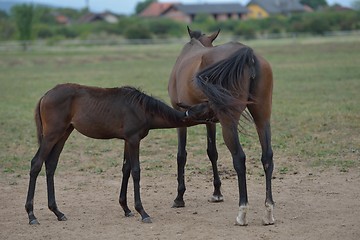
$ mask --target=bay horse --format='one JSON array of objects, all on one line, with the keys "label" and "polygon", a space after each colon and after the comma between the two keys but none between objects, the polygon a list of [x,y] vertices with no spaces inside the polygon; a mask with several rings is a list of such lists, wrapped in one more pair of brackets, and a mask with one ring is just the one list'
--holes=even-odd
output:
[{"label": "bay horse", "polygon": [[174,109],[162,102],[132,87],[110,88],[100,88],[68,83],[55,86],[45,94],[39,101],[35,110],[35,120],[37,128],[37,134],[39,145],[37,152],[31,162],[30,179],[25,208],[31,225],[39,223],[33,212],[33,205],[36,181],[43,164],[45,161],[48,199],[48,207],[57,217],[60,222],[68,219],[58,208],[55,199],[54,176],[60,154],[68,137],[74,129],[88,137],[98,139],[109,139],[116,138],[125,140],[124,153],[124,160],[122,170],[123,175],[119,199],[120,204],[127,216],[133,215],[127,204],[127,194],[128,180],[131,173],[134,184],[134,190],[135,208],[141,216],[143,222],[151,222],[151,218],[145,211],[142,205],[140,195],[140,175],[139,152],[140,140],[146,137],[150,129],[183,127],[193,125],[211,118],[212,112],[207,102],[191,107],[178,105],[188,109],[185,113]]},{"label": "bay horse", "polygon": [[[274,204],[271,187],[272,172],[274,167],[273,160],[273,153],[271,143],[271,135],[270,122],[272,103],[273,77],[272,69],[268,61],[247,46],[238,42],[230,42],[213,47],[213,42],[218,35],[220,30],[208,36],[198,31],[193,31],[188,27],[190,41],[186,43],[176,61],[169,78],[168,91],[172,106],[180,110],[176,103],[184,103],[188,105],[193,105],[208,101],[222,127],[222,133],[224,141],[232,156],[234,168],[237,174],[239,191],[239,211],[236,221],[236,225],[247,225],[246,215],[248,207],[248,201],[246,181],[246,167],[245,163],[246,157],[239,140],[238,131],[239,120],[247,108],[255,124],[262,150],[261,160],[264,168],[266,181],[265,214],[263,221],[264,225],[274,224],[273,209]],[[177,156],[178,170],[178,193],[172,207],[183,207],[185,203],[183,197],[185,191],[184,170],[186,162],[186,140],[187,136],[186,127],[179,127],[178,132],[178,152]],[[212,165],[214,178],[214,191],[210,201],[215,202],[224,200],[220,190],[221,184],[217,167],[218,155],[215,142],[216,123],[207,123],[207,153]]]}]

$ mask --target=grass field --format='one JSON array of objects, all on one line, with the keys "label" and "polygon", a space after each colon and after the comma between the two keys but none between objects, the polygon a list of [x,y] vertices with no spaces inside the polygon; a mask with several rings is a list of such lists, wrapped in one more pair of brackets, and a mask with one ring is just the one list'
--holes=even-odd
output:
[{"label": "grass field", "polygon": [[[297,171],[299,164],[311,167],[323,169],[334,167],[342,172],[360,166],[360,39],[352,37],[322,38],[256,41],[245,42],[269,60],[273,68],[275,81],[272,122],[274,158],[277,172],[283,174]],[[171,69],[181,48],[181,44],[170,45],[126,45],[122,46],[54,49],[48,48],[41,50],[25,52],[0,52],[0,171],[4,173],[27,174],[31,160],[37,149],[35,126],[33,118],[33,112],[38,99],[49,89],[58,83],[73,82],[104,87],[131,85],[142,88],[144,91],[168,102],[167,83]],[[61,156],[59,168],[100,173],[122,163],[123,142],[118,140],[101,141],[89,139],[74,132],[68,141]],[[153,130],[141,145],[141,163],[146,175],[158,171],[166,174],[170,167],[175,174],[177,141],[175,129]],[[206,156],[205,126],[197,126],[189,129],[188,144],[188,159],[187,171],[198,172],[210,171],[210,165]],[[248,123],[244,126],[248,133],[240,137],[249,162],[258,168],[248,168],[250,174],[261,174],[260,161],[260,148],[253,126]],[[231,168],[230,156],[222,140],[220,127],[217,135],[220,157],[220,169]]]}]

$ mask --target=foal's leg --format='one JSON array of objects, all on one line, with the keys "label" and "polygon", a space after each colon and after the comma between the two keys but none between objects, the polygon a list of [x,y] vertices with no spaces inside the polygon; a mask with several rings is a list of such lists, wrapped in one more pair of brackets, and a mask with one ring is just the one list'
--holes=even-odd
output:
[{"label": "foal's leg", "polygon": [[186,145],[187,135],[187,129],[185,128],[179,128],[177,129],[178,139],[178,143],[177,164],[177,172],[178,190],[177,188],[178,193],[176,199],[175,199],[172,207],[178,208],[179,207],[185,207],[185,203],[183,199],[184,194],[186,190],[185,181],[184,179],[185,167],[187,159]]},{"label": "foal's leg", "polygon": [[130,176],[131,170],[130,160],[128,154],[127,156],[128,152],[126,149],[126,145],[125,144],[124,159],[122,170],[123,175],[122,180],[121,187],[120,191],[119,202],[125,213],[125,216],[128,217],[133,216],[133,214],[129,208],[127,202],[127,197],[128,181]]},{"label": "foal's leg", "polygon": [[39,223],[35,216],[33,212],[34,197],[37,177],[41,170],[44,161],[46,160],[54,146],[56,142],[56,140],[51,140],[43,139],[37,152],[31,162],[30,178],[25,208],[28,214],[29,220],[29,224],[33,225],[34,224],[39,224]]},{"label": "foal's leg", "polygon": [[224,141],[226,145],[231,153],[233,161],[233,166],[236,171],[238,179],[239,195],[240,195],[239,206],[239,213],[236,219],[236,224],[243,226],[247,225],[247,221],[246,216],[248,205],[247,189],[246,182],[246,168],[245,163],[246,157],[244,152],[239,141],[238,133],[236,124],[232,124],[228,125],[222,124],[223,128],[223,135]]},{"label": "foal's leg", "polygon": [[57,206],[55,198],[54,177],[55,172],[58,162],[60,154],[62,151],[65,143],[69,136],[73,130],[73,127],[69,127],[64,135],[56,144],[52,150],[48,158],[45,162],[46,172],[47,185],[48,197],[48,208],[56,215],[58,220],[61,221],[66,221],[67,219],[63,213],[59,211],[58,207]]},{"label": "foal's leg", "polygon": [[134,190],[135,208],[137,212],[141,215],[142,221],[143,222],[147,223],[151,223],[151,219],[150,217],[145,211],[142,205],[140,194],[140,173],[139,152],[139,147],[140,143],[139,141],[135,141],[131,142],[126,140],[125,145],[125,151],[127,152],[127,156],[129,156],[129,159],[131,167],[131,174],[133,179],[134,185]]},{"label": "foal's leg", "polygon": [[221,193],[220,186],[221,188],[221,181],[218,173],[217,162],[218,158],[218,154],[216,146],[216,124],[214,123],[208,123],[210,124],[206,124],[207,130],[207,153],[210,161],[211,161],[213,172],[213,177],[214,177],[213,181],[214,187],[214,191],[213,195],[210,200],[210,202],[221,202],[223,201],[223,197]]}]

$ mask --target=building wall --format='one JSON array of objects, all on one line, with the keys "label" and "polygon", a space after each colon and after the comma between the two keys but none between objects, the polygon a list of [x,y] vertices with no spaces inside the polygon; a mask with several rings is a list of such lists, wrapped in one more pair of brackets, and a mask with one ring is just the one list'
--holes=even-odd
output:
[{"label": "building wall", "polygon": [[188,23],[191,23],[191,19],[190,16],[188,16],[182,12],[174,9],[173,9],[169,11],[164,15],[163,16],[174,20],[177,21]]},{"label": "building wall", "polygon": [[247,15],[248,18],[257,19],[261,18],[265,18],[269,16],[269,15],[264,9],[259,6],[254,4],[251,4],[247,6],[249,13]]}]

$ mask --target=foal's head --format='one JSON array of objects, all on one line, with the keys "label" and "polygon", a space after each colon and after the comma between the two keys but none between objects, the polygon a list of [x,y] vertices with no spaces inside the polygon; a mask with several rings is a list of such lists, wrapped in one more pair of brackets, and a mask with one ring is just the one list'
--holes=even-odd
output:
[{"label": "foal's head", "polygon": [[220,29],[216,32],[208,36],[202,33],[200,32],[202,31],[193,31],[187,26],[189,37],[190,35],[190,39],[194,38],[201,42],[205,47],[213,47],[213,46],[212,42],[216,39],[220,31]]},{"label": "foal's head", "polygon": [[212,122],[216,122],[218,121],[216,117],[214,112],[210,106],[209,102],[204,102],[199,104],[198,104],[191,106],[190,106],[180,103],[176,104],[181,108],[186,109],[186,113],[185,111],[186,116],[184,119],[185,122],[204,123]]}]

